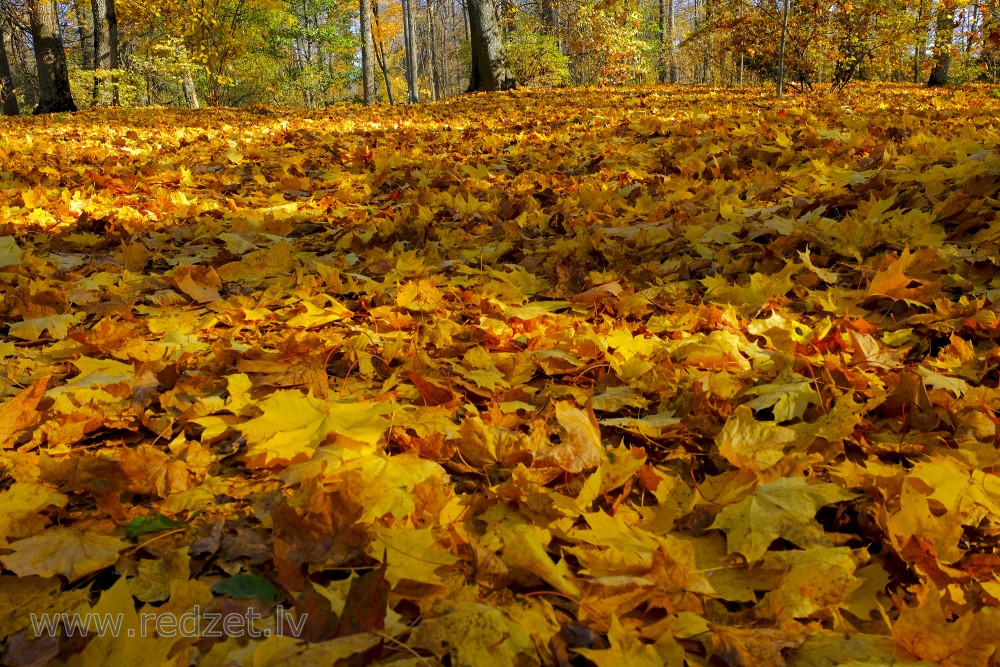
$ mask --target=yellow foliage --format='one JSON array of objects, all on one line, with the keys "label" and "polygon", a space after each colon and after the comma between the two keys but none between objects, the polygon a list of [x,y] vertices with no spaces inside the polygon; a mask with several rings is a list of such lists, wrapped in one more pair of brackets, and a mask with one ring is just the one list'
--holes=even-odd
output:
[{"label": "yellow foliage", "polygon": [[[335,661],[473,664],[665,664],[989,664],[997,650],[999,484],[998,293],[999,102],[980,89],[937,91],[887,87],[776,102],[764,91],[648,86],[473,95],[422,106],[294,112],[128,110],[10,119],[0,128],[0,559],[0,624],[8,663],[45,658],[65,663],[331,664]],[[92,636],[57,642],[31,635],[30,613],[121,613],[128,631],[147,613],[163,621],[194,611],[258,612],[259,636]],[[176,13],[176,21],[209,21],[163,3],[125,9]]]}]

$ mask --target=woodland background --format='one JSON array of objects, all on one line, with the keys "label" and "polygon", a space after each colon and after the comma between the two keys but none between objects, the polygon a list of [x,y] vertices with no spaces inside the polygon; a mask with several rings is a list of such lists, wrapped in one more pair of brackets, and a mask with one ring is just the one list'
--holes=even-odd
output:
[{"label": "woodland background", "polygon": [[[55,61],[65,55],[66,76],[76,108],[110,105],[229,106],[271,105],[315,108],[363,99],[363,35],[371,35],[369,65],[374,87],[366,102],[437,100],[467,90],[472,56],[468,1],[456,0],[201,0],[192,3],[178,0],[2,0],[0,13],[3,50],[0,54],[0,92],[7,114],[39,108],[38,60]],[[819,82],[841,86],[854,79],[920,83],[996,81],[1000,73],[996,0],[787,0],[483,0],[495,17],[513,79],[526,86],[662,83],[701,83],[736,86],[773,82],[781,71],[789,85],[810,89]]]}]

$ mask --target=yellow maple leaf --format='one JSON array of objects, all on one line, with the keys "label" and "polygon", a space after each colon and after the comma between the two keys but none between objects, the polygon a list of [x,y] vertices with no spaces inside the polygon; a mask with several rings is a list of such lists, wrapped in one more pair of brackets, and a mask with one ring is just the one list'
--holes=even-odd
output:
[{"label": "yellow maple leaf", "polygon": [[310,394],[306,395],[294,390],[278,391],[259,403],[262,415],[241,424],[239,428],[246,436],[251,447],[247,457],[251,459],[262,459],[265,465],[276,460],[291,461],[303,455],[311,457],[313,451],[331,436],[343,436],[366,446],[366,450],[372,451],[390,425],[389,421],[381,416],[392,411],[395,407],[382,403],[325,401]]},{"label": "yellow maple leaf", "polygon": [[121,550],[127,547],[128,543],[118,537],[88,530],[82,527],[65,527],[58,526],[48,528],[40,534],[13,542],[9,546],[13,553],[0,557],[5,567],[21,576],[36,575],[46,577],[61,575],[73,581],[114,564]]},{"label": "yellow maple leaf", "polygon": [[608,636],[610,648],[601,650],[578,648],[573,650],[601,667],[620,667],[626,665],[630,667],[663,667],[664,663],[655,649],[652,645],[642,643],[638,637],[624,629],[617,617],[613,615]]},{"label": "yellow maple leaf", "polygon": [[516,623],[500,609],[482,604],[466,602],[449,602],[435,609],[436,617],[426,619],[414,629],[410,643],[415,647],[430,651],[439,657],[453,654],[452,664],[471,665],[486,667],[503,667],[520,664],[537,664],[537,653],[529,632]]},{"label": "yellow maple leaf", "polygon": [[803,477],[788,477],[758,486],[754,493],[742,500],[723,509],[710,528],[723,530],[726,534],[729,553],[739,552],[751,563],[761,558],[775,539],[782,537],[802,548],[813,545],[829,545],[829,540],[814,517],[819,508],[825,505],[854,498],[857,494],[846,491],[835,485],[826,483],[811,484]]}]

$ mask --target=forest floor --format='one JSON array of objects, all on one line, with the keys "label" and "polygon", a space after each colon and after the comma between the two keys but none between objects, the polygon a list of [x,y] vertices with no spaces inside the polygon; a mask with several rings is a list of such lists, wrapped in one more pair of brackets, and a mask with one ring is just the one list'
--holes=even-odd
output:
[{"label": "forest floor", "polygon": [[[858,84],[846,93],[774,100],[771,92],[686,87],[586,89],[467,96],[413,107],[337,107],[318,112],[136,109],[1,120],[0,137],[0,628],[2,665],[333,665],[678,665],[991,664],[1000,648],[1000,348],[999,99],[986,88],[928,90]],[[89,612],[124,623],[102,635],[44,631],[38,620]],[[234,614],[233,626],[205,629],[213,614]]]}]

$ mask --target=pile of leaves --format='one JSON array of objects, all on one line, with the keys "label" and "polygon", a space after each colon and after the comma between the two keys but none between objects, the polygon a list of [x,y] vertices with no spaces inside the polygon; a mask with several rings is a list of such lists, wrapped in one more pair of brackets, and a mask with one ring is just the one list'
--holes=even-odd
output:
[{"label": "pile of leaves", "polygon": [[[0,143],[0,627],[3,664],[331,665],[340,660],[387,665],[666,665],[991,664],[1000,648],[1000,450],[999,101],[983,91],[880,88],[778,103],[766,93],[702,88],[584,89],[469,96],[417,107],[339,107],[316,113],[130,110],[4,121]],[[122,613],[127,630],[162,614],[259,613],[258,637],[191,637],[135,631],[131,637],[37,633],[30,614]]]}]

